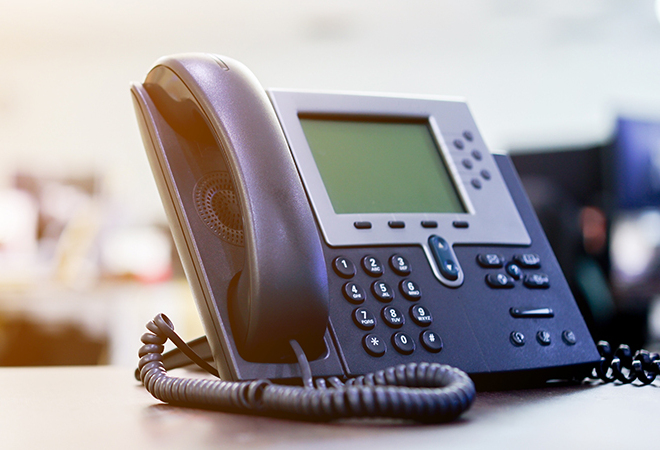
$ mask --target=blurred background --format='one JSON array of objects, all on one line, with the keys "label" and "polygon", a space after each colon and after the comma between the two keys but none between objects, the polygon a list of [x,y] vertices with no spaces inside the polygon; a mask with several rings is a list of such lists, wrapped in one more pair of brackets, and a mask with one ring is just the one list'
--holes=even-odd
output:
[{"label": "blurred background", "polygon": [[153,1],[3,0],[0,27],[0,365],[108,364],[134,366],[144,324],[161,310],[171,316],[186,339],[203,333],[174,249],[138,131],[128,89],[130,81],[141,81],[159,56],[185,52],[214,52],[243,61],[267,87],[412,93],[466,97],[490,150],[511,153],[595,337],[654,346],[660,336],[660,0],[497,0],[431,1],[337,0],[332,2],[279,0]]}]

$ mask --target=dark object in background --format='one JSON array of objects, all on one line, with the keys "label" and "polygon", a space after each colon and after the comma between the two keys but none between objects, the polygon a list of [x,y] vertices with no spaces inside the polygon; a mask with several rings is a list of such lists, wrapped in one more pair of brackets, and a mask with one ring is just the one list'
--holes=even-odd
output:
[{"label": "dark object in background", "polygon": [[612,177],[614,173],[611,144],[592,147],[518,151],[512,151],[511,157],[577,301],[595,340],[604,339],[616,345],[625,342],[635,348],[641,348],[647,341],[647,329],[648,303],[636,302],[636,308],[627,308],[625,299],[617,298],[612,293],[611,280],[609,226],[616,208],[608,201],[611,197]]},{"label": "dark object in background", "polygon": [[46,325],[20,317],[10,320],[4,319],[0,328],[0,366],[44,366],[67,365],[95,365],[104,363],[107,355],[108,342],[105,338],[92,337],[80,327],[73,324],[61,324],[56,327]]},{"label": "dark object in background", "polygon": [[612,166],[617,169],[611,172],[612,190],[617,209],[626,210],[639,210],[643,208],[658,208],[660,204],[660,122],[646,121],[620,117],[617,122],[616,138],[612,147]]}]

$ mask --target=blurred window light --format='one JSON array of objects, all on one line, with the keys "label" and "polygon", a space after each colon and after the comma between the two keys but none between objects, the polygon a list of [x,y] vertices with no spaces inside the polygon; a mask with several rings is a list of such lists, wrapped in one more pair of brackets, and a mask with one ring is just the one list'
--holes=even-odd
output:
[{"label": "blurred window light", "polygon": [[32,252],[36,249],[37,241],[37,221],[38,213],[36,203],[32,197],[27,193],[16,189],[9,189],[0,192],[0,250],[3,252]]}]

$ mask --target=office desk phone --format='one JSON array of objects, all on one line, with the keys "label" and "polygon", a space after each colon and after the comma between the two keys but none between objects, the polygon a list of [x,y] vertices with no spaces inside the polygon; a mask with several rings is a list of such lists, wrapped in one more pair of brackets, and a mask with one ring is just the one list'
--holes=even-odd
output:
[{"label": "office desk phone", "polygon": [[[194,294],[217,372],[225,381],[276,380],[285,384],[307,378],[307,391],[342,389],[363,375],[398,366],[389,375],[416,367],[424,379],[438,365],[458,367],[479,384],[491,386],[515,385],[524,381],[585,376],[600,357],[560,268],[508,157],[490,153],[465,102],[459,99],[378,94],[331,93],[263,88],[243,64],[220,55],[192,54],[160,59],[143,82],[134,84],[131,90],[144,143],[185,271]],[[264,385],[252,385],[243,395],[263,396]],[[461,396],[469,397],[475,388],[462,386]]]}]

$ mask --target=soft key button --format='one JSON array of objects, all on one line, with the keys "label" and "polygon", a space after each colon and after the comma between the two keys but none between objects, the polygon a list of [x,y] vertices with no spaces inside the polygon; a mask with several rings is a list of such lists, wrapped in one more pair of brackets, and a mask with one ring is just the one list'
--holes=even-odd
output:
[{"label": "soft key button", "polygon": [[445,278],[450,281],[456,281],[459,277],[461,270],[449,245],[445,239],[436,235],[432,235],[429,239],[429,245],[432,253],[435,259],[441,274]]}]

